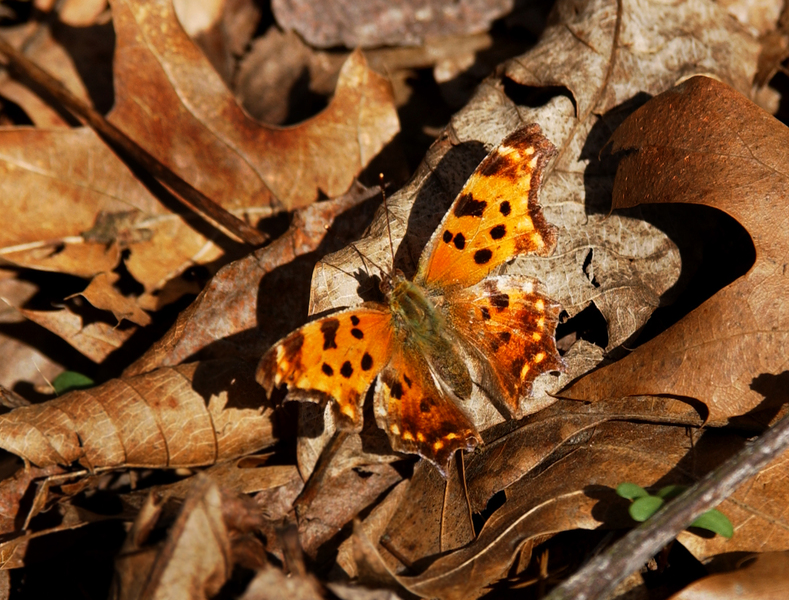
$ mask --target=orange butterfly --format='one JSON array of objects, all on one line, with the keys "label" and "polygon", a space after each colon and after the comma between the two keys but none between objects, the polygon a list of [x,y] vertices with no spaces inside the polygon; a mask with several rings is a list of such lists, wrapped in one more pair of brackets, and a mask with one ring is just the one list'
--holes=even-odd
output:
[{"label": "orange butterfly", "polygon": [[513,275],[489,276],[492,270],[513,257],[524,254],[550,255],[555,245],[555,230],[544,218],[537,200],[543,169],[556,150],[535,123],[514,132],[484,159],[465,185],[424,250],[413,282],[398,272],[382,280],[381,289],[388,303],[367,303],[309,323],[278,342],[262,357],[256,377],[269,395],[275,387],[286,384],[292,399],[331,401],[338,428],[358,431],[362,425],[362,404],[370,384],[380,374],[374,397],[376,421],[388,434],[393,450],[418,454],[434,463],[444,473],[455,450],[472,450],[482,439],[460,406],[471,396],[473,384],[468,365],[470,361],[481,366],[482,381],[478,383],[490,396],[494,396],[514,415],[520,415],[520,401],[530,395],[533,381],[540,373],[563,368],[554,337],[560,307],[542,293],[534,279]]}]

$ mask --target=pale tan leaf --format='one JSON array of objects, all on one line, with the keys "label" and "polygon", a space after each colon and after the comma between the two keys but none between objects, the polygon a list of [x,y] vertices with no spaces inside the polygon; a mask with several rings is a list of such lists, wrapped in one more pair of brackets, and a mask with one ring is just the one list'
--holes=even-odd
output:
[{"label": "pale tan leaf", "polygon": [[78,462],[89,469],[118,466],[175,467],[209,465],[221,459],[242,455],[269,446],[275,441],[271,410],[261,408],[261,397],[248,366],[236,361],[210,361],[163,369],[128,379],[115,379],[95,388],[71,392],[51,401],[15,410],[0,416],[0,446],[40,466]]}]

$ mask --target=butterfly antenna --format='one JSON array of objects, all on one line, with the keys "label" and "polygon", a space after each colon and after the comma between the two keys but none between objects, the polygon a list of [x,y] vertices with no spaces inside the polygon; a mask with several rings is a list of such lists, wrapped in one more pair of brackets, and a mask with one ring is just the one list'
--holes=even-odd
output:
[{"label": "butterfly antenna", "polygon": [[383,200],[383,204],[386,215],[386,223],[390,250],[391,262],[391,266],[390,273],[394,273],[394,269],[395,255],[393,247],[393,242],[390,223],[390,213],[387,202],[385,190],[384,177],[384,173],[379,173],[379,187],[380,187]]}]

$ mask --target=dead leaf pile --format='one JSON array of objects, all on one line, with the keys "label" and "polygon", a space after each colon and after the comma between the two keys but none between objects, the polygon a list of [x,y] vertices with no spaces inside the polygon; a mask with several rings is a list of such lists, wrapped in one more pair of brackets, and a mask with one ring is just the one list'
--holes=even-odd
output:
[{"label": "dead leaf pile", "polygon": [[[0,73],[0,263],[0,405],[0,597],[220,598],[461,599],[545,595],[636,524],[615,488],[628,481],[652,491],[668,485],[694,486],[786,414],[789,328],[786,215],[789,131],[781,121],[787,57],[787,13],[780,2],[558,0],[552,7],[494,0],[371,2],[120,0],[35,0],[0,7],[1,38],[61,83],[48,83],[8,51]],[[537,278],[563,309],[556,340],[567,369],[538,378],[527,416],[514,422],[501,414],[476,385],[467,409],[485,441],[472,453],[456,456],[446,478],[427,462],[393,452],[368,405],[361,433],[337,431],[329,407],[285,402],[280,391],[268,398],[253,376],[260,356],[275,342],[314,315],[377,298],[377,275],[393,266],[412,276],[424,245],[479,160],[512,130],[535,121],[559,151],[545,172],[540,203],[559,240],[551,257],[520,257],[502,270]],[[614,597],[685,598],[740,593],[766,599],[782,588],[788,550],[786,455],[774,453],[770,463],[717,507],[734,525],[734,538],[688,529],[618,587]],[[255,246],[211,216],[230,214],[267,243]],[[96,382],[88,388],[62,390],[62,371],[76,371]],[[124,138],[120,145],[101,128],[105,122]],[[137,162],[129,148],[139,148],[153,163]]]}]

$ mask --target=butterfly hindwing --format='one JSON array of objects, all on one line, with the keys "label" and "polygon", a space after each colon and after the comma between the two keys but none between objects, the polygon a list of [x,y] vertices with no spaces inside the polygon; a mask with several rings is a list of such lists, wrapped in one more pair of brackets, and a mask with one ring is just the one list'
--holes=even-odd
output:
[{"label": "butterfly hindwing", "polygon": [[426,362],[422,356],[401,344],[397,344],[394,348],[391,361],[382,372],[375,392],[375,410],[378,423],[387,433],[394,450],[409,453],[415,453],[431,461],[444,473],[454,452],[458,450],[472,450],[481,440],[472,423],[458,407],[457,402],[449,397],[450,392],[443,391],[438,388]]},{"label": "butterfly hindwing", "polygon": [[384,305],[380,309],[363,307],[343,311],[307,324],[276,343],[262,358],[258,366],[257,379],[270,396],[273,389],[284,384],[296,397],[301,396],[311,400],[310,395],[298,392],[317,392],[320,398],[334,400],[338,426],[345,429],[360,430],[362,423],[362,405],[365,393],[376,376],[389,361],[392,350],[392,317]]},{"label": "butterfly hindwing", "polygon": [[482,358],[496,391],[513,415],[520,415],[520,399],[530,394],[533,381],[542,373],[563,368],[563,363],[556,348],[555,331],[561,307],[545,295],[536,281],[526,277],[510,275],[506,276],[489,277],[474,286],[454,292],[448,299],[448,318],[455,329]]},{"label": "butterfly hindwing", "polygon": [[486,157],[466,183],[431,239],[422,256],[415,282],[429,288],[465,287],[479,282],[497,266],[518,255],[529,253],[547,256],[555,245],[555,233],[542,214],[537,198],[543,171],[548,161],[556,153],[553,144],[544,137],[538,124],[531,124],[518,130],[503,140],[500,145]]}]

